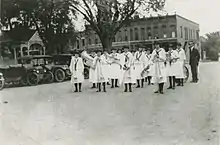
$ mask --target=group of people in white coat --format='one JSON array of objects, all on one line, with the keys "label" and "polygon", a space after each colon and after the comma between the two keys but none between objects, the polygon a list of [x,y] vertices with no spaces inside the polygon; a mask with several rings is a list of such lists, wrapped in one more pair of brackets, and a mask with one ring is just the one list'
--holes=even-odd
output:
[{"label": "group of people in white coat", "polygon": [[[139,48],[136,52],[132,53],[127,46],[122,48],[124,49],[118,51],[114,48],[112,48],[111,53],[109,53],[100,49],[91,53],[93,60],[90,65],[89,77],[89,81],[93,84],[91,88],[97,88],[97,92],[106,92],[107,84],[111,85],[111,88],[119,88],[123,83],[124,87],[124,92],[132,92],[132,85],[136,83],[136,88],[143,88],[145,83],[148,82],[148,85],[157,84],[158,88],[155,93],[163,94],[164,83],[166,83],[168,77],[170,82],[170,87],[167,89],[175,89],[175,85],[176,79],[180,80],[178,85],[183,85],[184,74],[183,70],[184,62],[186,58],[184,50],[181,48],[181,44],[179,42],[176,49],[170,48],[167,53],[163,48],[160,47],[159,43],[155,43],[153,53],[150,49]],[[72,75],[71,81],[75,87],[75,92],[81,92],[81,87],[84,80],[83,72],[84,68],[83,60],[80,56],[78,52],[76,52],[71,61],[70,68]]]}]

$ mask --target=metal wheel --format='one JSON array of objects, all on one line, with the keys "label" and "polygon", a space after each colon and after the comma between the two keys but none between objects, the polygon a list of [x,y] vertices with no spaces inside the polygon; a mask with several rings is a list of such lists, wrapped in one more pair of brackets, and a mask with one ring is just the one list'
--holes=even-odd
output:
[{"label": "metal wheel", "polygon": [[4,88],[5,84],[4,80],[2,78],[0,81],[0,90],[2,90]]},{"label": "metal wheel", "polygon": [[21,82],[20,80],[21,85],[25,86],[28,85],[27,78],[22,78]]},{"label": "metal wheel", "polygon": [[44,81],[48,83],[50,83],[54,82],[54,76],[52,72],[50,71],[48,71],[45,75]]},{"label": "metal wheel", "polygon": [[187,67],[185,65],[184,68],[184,75],[185,77],[184,82],[186,83],[189,77],[189,71]]},{"label": "metal wheel", "polygon": [[35,72],[32,72],[28,74],[27,77],[27,84],[31,86],[33,86],[38,85],[39,81],[38,73],[37,75]]},{"label": "metal wheel", "polygon": [[56,69],[54,73],[55,80],[58,82],[63,82],[65,80],[66,76],[65,71],[61,69]]}]

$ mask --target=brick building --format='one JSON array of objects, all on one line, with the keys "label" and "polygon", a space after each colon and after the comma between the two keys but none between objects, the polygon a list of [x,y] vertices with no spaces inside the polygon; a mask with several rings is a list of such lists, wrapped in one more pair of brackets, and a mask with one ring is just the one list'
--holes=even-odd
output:
[{"label": "brick building", "polygon": [[[159,16],[155,17],[143,18],[135,17],[129,25],[123,27],[116,35],[113,43],[113,47],[120,49],[124,46],[129,46],[130,49],[135,49],[139,46],[142,46],[146,48],[152,48],[153,41],[159,41],[162,47],[166,49],[170,43],[174,44],[177,42],[181,42],[184,47],[187,41],[193,41],[198,42],[198,46],[200,49],[199,36],[199,24],[198,24],[179,15],[175,14],[176,15],[171,15]],[[90,32],[86,34],[86,31],[79,33],[81,34],[75,46],[76,49],[84,49],[86,48],[90,50],[103,47],[102,46],[99,39],[95,32]]]}]

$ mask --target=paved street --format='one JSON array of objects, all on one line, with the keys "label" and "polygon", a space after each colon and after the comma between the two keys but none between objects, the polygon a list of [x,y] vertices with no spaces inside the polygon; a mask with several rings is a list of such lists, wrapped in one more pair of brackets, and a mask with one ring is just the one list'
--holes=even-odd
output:
[{"label": "paved street", "polygon": [[179,87],[174,91],[165,91],[165,95],[155,95],[153,92],[154,86],[146,86],[145,89],[134,89],[134,93],[124,93],[122,88],[113,90],[108,88],[108,93],[97,93],[89,88],[88,81],[83,87],[83,93],[72,93],[69,82],[53,84],[42,85],[34,87],[8,88],[0,91],[0,144],[3,145],[219,145],[218,136],[220,135],[218,125],[219,118],[218,114],[219,106],[220,76],[219,78],[220,66],[220,62],[201,63],[200,70],[200,80],[199,84],[193,84],[187,83],[184,88]]}]

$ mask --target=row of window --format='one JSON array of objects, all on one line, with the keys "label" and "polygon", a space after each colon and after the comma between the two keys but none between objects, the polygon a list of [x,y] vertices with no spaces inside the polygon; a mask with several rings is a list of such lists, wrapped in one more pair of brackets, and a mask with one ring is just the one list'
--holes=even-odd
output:
[{"label": "row of window", "polygon": [[[184,37],[186,40],[193,39],[199,39],[199,32],[193,29],[192,29],[185,27],[184,28],[185,37]],[[183,38],[183,27],[181,25],[180,28],[180,37]]]}]

